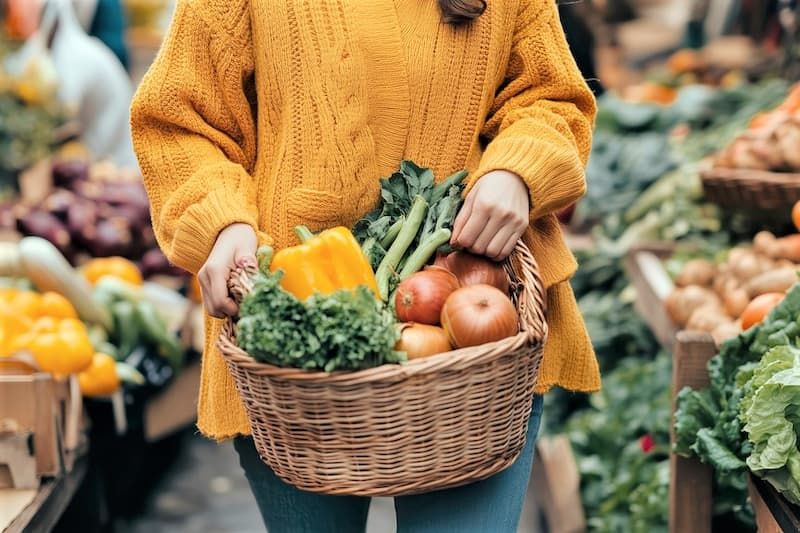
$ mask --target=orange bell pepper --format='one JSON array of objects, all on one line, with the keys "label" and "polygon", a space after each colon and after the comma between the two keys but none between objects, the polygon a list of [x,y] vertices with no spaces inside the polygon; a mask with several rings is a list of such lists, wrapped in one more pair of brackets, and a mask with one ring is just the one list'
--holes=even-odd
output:
[{"label": "orange bell pepper", "polygon": [[81,372],[78,376],[80,389],[82,394],[89,397],[98,396],[107,396],[114,393],[120,386],[120,380],[116,370],[116,361],[110,356],[104,353],[94,353],[90,366]]},{"label": "orange bell pepper", "polygon": [[97,283],[102,277],[109,276],[115,277],[134,285],[142,285],[143,282],[142,275],[138,268],[133,262],[121,257],[110,257],[106,258],[96,258],[91,260],[84,266],[83,271],[84,277],[93,285]]}]

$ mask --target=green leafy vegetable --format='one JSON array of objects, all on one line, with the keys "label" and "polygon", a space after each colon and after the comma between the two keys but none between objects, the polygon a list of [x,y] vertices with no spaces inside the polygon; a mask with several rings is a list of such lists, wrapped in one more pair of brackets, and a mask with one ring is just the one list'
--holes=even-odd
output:
[{"label": "green leafy vegetable", "polygon": [[800,349],[789,345],[774,347],[767,352],[752,372],[746,387],[747,392],[740,405],[740,413],[748,439],[753,448],[746,464],[752,471],[772,484],[793,503],[800,504],[800,451],[798,447],[798,429],[800,425]]},{"label": "green leafy vegetable", "polygon": [[362,245],[362,249],[376,273],[377,280],[382,297],[386,299],[400,280],[423,268],[437,250],[447,245],[455,218],[462,204],[463,180],[467,175],[467,171],[459,171],[435,185],[433,172],[408,161],[402,161],[397,172],[381,180],[381,204],[356,224],[352,232]]},{"label": "green leafy vegetable", "polygon": [[360,287],[353,291],[338,291],[330,295],[313,295],[306,302],[302,302],[279,287],[281,276],[279,272],[274,274],[260,273],[250,294],[244,298],[240,310],[240,318],[237,323],[237,340],[240,347],[257,360],[279,366],[325,371],[362,369],[405,360],[404,355],[393,350],[399,335],[392,314],[366,287]]}]

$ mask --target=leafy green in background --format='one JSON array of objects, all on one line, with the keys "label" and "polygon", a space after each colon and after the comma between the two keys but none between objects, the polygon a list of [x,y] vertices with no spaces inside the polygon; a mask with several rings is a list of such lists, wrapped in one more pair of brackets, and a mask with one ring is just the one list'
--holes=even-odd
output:
[{"label": "leafy green in background", "polygon": [[[759,405],[777,419],[775,406],[769,406],[768,393],[756,394],[770,370],[783,369],[786,361],[781,362],[779,355],[786,353],[781,350],[767,357],[762,367],[756,365],[772,348],[784,347],[794,341],[800,332],[797,320],[800,315],[800,286],[795,286],[769,315],[764,323],[725,343],[719,353],[708,362],[710,387],[700,390],[684,389],[679,392],[675,419],[676,441],[675,452],[685,456],[695,456],[714,468],[718,493],[728,496],[727,503],[731,503],[731,510],[744,519],[749,513],[749,506],[746,502],[746,481],[747,467],[752,461],[748,459],[754,451],[753,444],[760,442],[762,426],[751,426],[757,433],[750,441],[745,437],[743,419],[751,420],[756,397],[760,398]],[[748,416],[740,417],[742,403],[747,408]],[[715,497],[715,504],[720,505],[722,500]]]},{"label": "leafy green in background", "polygon": [[581,492],[590,530],[600,532],[658,532],[667,530],[667,514],[668,460],[669,440],[671,361],[669,355],[661,354],[650,362],[633,357],[620,361],[617,368],[604,376],[603,390],[591,396],[589,408],[573,415],[564,426],[572,444],[581,474]]},{"label": "leafy green in background", "polygon": [[747,460],[747,465],[753,472],[767,480],[791,502],[800,505],[800,451],[798,447],[798,430],[800,426],[800,349],[787,345],[770,349],[753,370],[747,383],[745,396],[741,401],[740,412],[752,451]]},{"label": "leafy green in background", "polygon": [[[681,88],[676,103],[670,106],[628,104],[608,95],[600,99],[593,149],[587,174],[588,196],[578,205],[577,224],[592,228],[595,249],[579,255],[580,269],[571,281],[598,355],[603,378],[604,396],[615,384],[617,368],[649,368],[659,348],[646,325],[634,312],[622,261],[633,245],[644,242],[665,240],[704,250],[710,256],[756,231],[740,215],[724,213],[704,201],[696,162],[722,147],[745,128],[755,113],[777,106],[785,97],[788,83],[775,80],[714,91],[704,87]],[[611,451],[596,451],[574,438],[582,480],[582,493],[591,531],[663,531],[667,518],[667,469],[664,452],[658,466],[640,458],[630,440],[635,433],[622,429],[590,403],[586,395],[555,390],[546,396],[544,428],[551,433],[573,424],[584,425],[587,435],[605,435],[608,441],[590,441]],[[681,394],[691,416],[678,422],[684,426],[683,448],[694,447],[731,470],[718,472],[715,490],[715,527],[721,516],[735,518],[720,530],[752,530],[752,515],[746,500],[745,478],[742,474],[746,451],[735,409],[723,408],[732,398],[709,392],[693,395]],[[637,397],[646,410],[658,405],[669,391],[670,379],[668,372],[660,382],[651,382],[652,389]],[[739,357],[727,364],[717,363],[718,380],[735,379],[740,363],[754,358]],[[625,420],[627,404],[621,399],[612,416]],[[628,505],[608,495],[619,489],[620,494],[627,490]],[[668,426],[669,410],[652,418]],[[686,125],[683,137],[673,135],[675,126]],[[634,388],[635,383],[617,385]],[[619,435],[604,429],[611,426]],[[664,440],[668,429],[661,428]]]}]

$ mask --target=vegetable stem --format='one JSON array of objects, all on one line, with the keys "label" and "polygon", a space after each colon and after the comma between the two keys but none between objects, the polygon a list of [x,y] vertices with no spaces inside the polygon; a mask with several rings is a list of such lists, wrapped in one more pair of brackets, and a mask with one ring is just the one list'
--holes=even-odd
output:
[{"label": "vegetable stem", "polygon": [[418,246],[416,250],[409,257],[400,273],[400,281],[404,280],[416,272],[421,270],[438,248],[448,242],[451,236],[451,231],[446,228],[440,228],[434,232]]},{"label": "vegetable stem", "polygon": [[372,247],[376,242],[376,239],[373,237],[368,237],[363,243],[361,247],[362,248],[362,252],[368,257],[369,257],[369,253]]},{"label": "vegetable stem", "polygon": [[408,214],[408,217],[402,228],[380,264],[376,272],[376,277],[381,298],[385,301],[389,295],[389,291],[390,279],[400,261],[408,248],[412,243],[420,227],[424,220],[428,204],[422,196],[417,195]]},{"label": "vegetable stem", "polygon": [[453,174],[435,186],[431,195],[431,205],[436,203],[446,195],[451,186],[460,184],[468,174],[467,170],[462,170]]},{"label": "vegetable stem", "polygon": [[305,243],[312,239],[314,235],[309,229],[309,228],[303,225],[295,227],[295,232],[301,243]]},{"label": "vegetable stem", "polygon": [[385,249],[389,248],[397,237],[401,230],[405,221],[405,217],[401,215],[389,228],[386,234],[379,244]]},{"label": "vegetable stem", "polygon": [[264,273],[268,273],[270,270],[270,266],[274,255],[274,251],[272,247],[268,245],[263,245],[258,248],[256,253],[259,269]]}]

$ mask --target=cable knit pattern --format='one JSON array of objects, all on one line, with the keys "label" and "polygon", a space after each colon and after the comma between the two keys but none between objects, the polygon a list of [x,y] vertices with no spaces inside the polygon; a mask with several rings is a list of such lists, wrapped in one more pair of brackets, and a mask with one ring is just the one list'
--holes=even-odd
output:
[{"label": "cable knit pattern", "polygon": [[[527,182],[531,198],[531,228],[524,237],[540,264],[548,295],[550,333],[537,390],[541,393],[556,385],[573,390],[594,391],[601,385],[596,361],[568,281],[576,267],[553,213],[578,199],[585,192],[584,165],[589,152],[595,103],[569,53],[553,0],[490,0],[486,13],[467,26],[443,24],[436,0],[179,0],[169,34],[136,95],[132,111],[133,139],[152,205],[154,229],[161,246],[172,263],[197,273],[223,227],[236,222],[251,224],[263,240],[279,248],[296,243],[291,229],[301,222],[316,230],[337,225],[350,226],[379,201],[379,177],[389,174],[404,157],[433,168],[440,179],[460,168],[470,169],[469,188],[489,170],[504,169],[517,173]],[[208,317],[197,425],[203,433],[218,440],[249,433],[248,421],[225,364],[214,347],[220,323]]]}]

